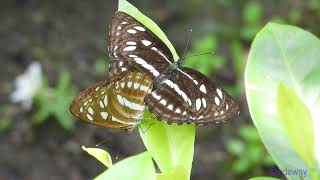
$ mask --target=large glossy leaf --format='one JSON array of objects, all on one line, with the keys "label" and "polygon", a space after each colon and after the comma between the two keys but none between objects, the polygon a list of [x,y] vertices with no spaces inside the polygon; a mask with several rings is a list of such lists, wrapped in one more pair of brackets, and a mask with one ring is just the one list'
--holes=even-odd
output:
[{"label": "large glossy leaf", "polygon": [[[190,176],[191,168],[193,157],[194,148],[195,132],[195,125],[184,125],[180,126],[176,125],[168,125],[162,122],[157,121],[151,116],[149,112],[146,112],[146,116],[148,119],[143,121],[141,124],[140,134],[148,151],[149,151],[155,160],[159,167],[162,172],[167,172],[176,166],[181,165],[185,170],[189,177]],[[136,8],[125,0],[119,0],[119,11],[122,11],[128,13],[155,33],[168,47],[173,55],[174,59],[176,60],[179,58],[174,48],[163,32],[151,19],[144,15]],[[154,123],[150,128],[149,123]],[[147,131],[143,133],[143,129],[147,129]]]},{"label": "large glossy leaf", "polygon": [[[308,32],[296,27],[269,23],[256,35],[249,54],[245,75],[246,94],[248,101],[250,113],[255,124],[264,143],[275,161],[281,169],[308,169],[308,178],[309,180],[312,176],[314,180],[319,172],[319,167],[310,172],[316,165],[315,158],[311,165],[301,154],[301,147],[304,145],[308,152],[315,152],[308,156],[314,156],[318,155],[318,164],[320,157],[320,130],[320,50],[320,42],[318,38]],[[305,142],[314,142],[307,145],[297,139],[296,133],[305,138]],[[289,116],[290,110],[282,106],[287,105],[293,114],[298,113],[300,115]],[[304,110],[299,112],[295,108],[297,104]],[[287,176],[288,179],[300,179],[296,176]],[[280,83],[288,90],[287,94],[283,88],[281,91]],[[292,94],[296,94],[296,99],[292,99]],[[293,127],[299,127],[304,129],[297,130]],[[313,136],[309,133],[314,131]],[[313,123],[313,127],[309,125]],[[284,97],[289,96],[289,98]]]},{"label": "large glossy leaf", "polygon": [[96,180],[148,180],[156,180],[156,175],[154,167],[151,156],[148,152],[145,152],[138,155],[132,156],[121,161],[115,164],[107,170],[94,179]]}]

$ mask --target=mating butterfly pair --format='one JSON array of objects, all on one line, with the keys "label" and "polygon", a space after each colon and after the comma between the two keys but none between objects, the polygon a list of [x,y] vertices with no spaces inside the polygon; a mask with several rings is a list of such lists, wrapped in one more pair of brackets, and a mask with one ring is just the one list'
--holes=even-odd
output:
[{"label": "mating butterfly pair", "polygon": [[141,121],[145,107],[158,119],[168,123],[187,124],[205,124],[215,122],[217,123],[232,118],[240,112],[238,106],[234,101],[223,89],[217,86],[215,82],[211,82],[207,77],[199,72],[189,68],[180,67],[181,60],[174,62],[172,54],[166,45],[150,30],[128,14],[119,11],[113,16],[111,27],[109,34],[110,38],[109,51],[110,61],[110,80],[98,83],[80,93],[73,101],[70,107],[71,112],[77,117],[83,120],[99,126],[126,129],[132,129]]}]

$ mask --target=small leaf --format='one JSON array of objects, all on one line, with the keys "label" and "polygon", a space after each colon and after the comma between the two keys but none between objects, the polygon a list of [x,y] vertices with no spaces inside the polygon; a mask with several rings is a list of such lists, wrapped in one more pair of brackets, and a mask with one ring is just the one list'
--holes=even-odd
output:
[{"label": "small leaf", "polygon": [[107,167],[110,168],[112,165],[112,160],[110,154],[106,151],[102,149],[98,148],[87,148],[84,146],[82,146],[82,149],[92,156],[94,157],[103,164]]},{"label": "small leaf", "polygon": [[[194,125],[168,125],[160,121],[153,119],[149,119],[141,122],[140,134],[145,145],[147,149],[152,155],[154,159],[163,173],[171,171],[171,169],[177,166],[183,166],[188,174],[190,174],[192,165],[194,148],[195,133],[195,129]],[[145,114],[145,118],[151,118],[154,116],[147,112]],[[141,129],[148,129],[144,133]]]},{"label": "small leaf", "polygon": [[96,180],[156,180],[156,175],[154,166],[150,155],[147,151],[143,153],[139,154],[125,159],[115,164],[107,170],[94,179]]},{"label": "small leaf", "polygon": [[293,90],[286,87],[281,83],[278,88],[277,103],[277,108],[280,119],[287,133],[288,137],[296,152],[307,162],[310,167],[312,167],[313,155],[314,151],[313,143],[314,139],[313,134],[313,125],[310,113],[308,109],[305,105],[296,94]]}]

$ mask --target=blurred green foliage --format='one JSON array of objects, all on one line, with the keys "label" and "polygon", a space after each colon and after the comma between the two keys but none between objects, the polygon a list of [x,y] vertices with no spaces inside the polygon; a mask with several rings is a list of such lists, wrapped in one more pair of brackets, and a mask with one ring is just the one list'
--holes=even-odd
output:
[{"label": "blurred green foliage", "polygon": [[[184,66],[196,69],[206,75],[209,75],[209,73],[222,67],[225,63],[225,59],[221,57],[214,53],[213,54],[191,57],[186,59]],[[213,52],[217,49],[218,45],[218,39],[212,34],[207,34],[202,37],[194,42],[193,43],[191,50],[187,54],[186,58],[187,57],[201,53]]]},{"label": "blurred green foliage", "polygon": [[98,57],[95,61],[94,68],[96,74],[101,75],[105,75],[107,73],[108,67],[108,60],[107,62],[106,58],[102,57]]},{"label": "blurred green foliage", "polygon": [[0,122],[0,132],[9,129],[12,122],[12,119],[9,117],[12,117],[13,113],[12,112],[12,108],[8,107],[10,106],[3,105],[0,109],[0,115],[1,113]]},{"label": "blurred green foliage", "polygon": [[70,75],[66,72],[61,72],[59,79],[55,88],[51,89],[48,84],[48,80],[44,77],[43,78],[42,87],[37,95],[35,96],[34,101],[37,107],[37,111],[32,118],[34,124],[42,123],[49,118],[47,117],[53,116],[58,122],[62,127],[68,130],[72,129],[74,125],[74,121],[69,111],[69,106],[72,100],[75,95],[75,88],[70,85]]},{"label": "blurred green foliage", "polygon": [[243,26],[241,30],[241,37],[247,40],[251,40],[254,36],[259,30],[260,28],[260,24],[263,11],[261,5],[258,1],[248,1],[245,5],[243,11]]},{"label": "blurred green foliage", "polygon": [[275,165],[271,157],[267,152],[260,139],[258,132],[254,126],[245,125],[240,127],[238,133],[241,139],[230,139],[227,143],[227,148],[228,152],[234,156],[234,159],[232,165],[232,172],[237,175],[242,175],[248,172],[252,172],[249,174],[262,174],[263,167],[267,167],[270,166]]},{"label": "blurred green foliage", "polygon": [[49,58],[49,53],[47,49],[40,47],[35,47],[32,49],[32,53],[33,57],[37,59],[38,60],[48,60]]},{"label": "blurred green foliage", "polygon": [[6,118],[1,118],[0,121],[0,131],[2,131],[6,130],[10,127],[11,121],[10,121]]}]

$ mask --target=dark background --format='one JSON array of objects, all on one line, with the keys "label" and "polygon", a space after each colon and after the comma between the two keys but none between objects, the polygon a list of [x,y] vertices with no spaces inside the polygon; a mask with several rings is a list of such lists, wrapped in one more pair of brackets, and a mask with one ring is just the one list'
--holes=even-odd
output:
[{"label": "dark background", "polygon": [[[106,141],[100,147],[109,151],[115,162],[145,150],[137,130],[130,133],[119,130],[108,129],[92,126],[76,120],[73,130],[66,130],[58,122],[54,116],[49,116],[43,123],[37,124],[32,122],[32,117],[38,110],[35,104],[31,110],[25,110],[18,104],[10,103],[9,95],[14,89],[14,80],[16,76],[24,72],[28,65],[35,60],[41,63],[43,74],[48,80],[50,86],[55,87],[62,71],[66,71],[70,74],[71,80],[70,85],[77,88],[77,92],[100,80],[104,80],[108,72],[97,72],[101,63],[101,58],[106,64],[108,59],[106,49],[108,26],[112,16],[117,11],[117,0],[76,1],[23,0],[8,1],[1,1],[0,8],[0,103],[0,121],[7,122],[6,126],[0,130],[0,179],[19,179],[36,180],[67,179],[74,180],[91,179],[106,169],[100,163],[82,151],[81,145],[92,147],[102,141]],[[320,30],[320,2],[316,0],[263,0],[259,1],[247,0],[196,0],[186,1],[178,0],[174,1],[170,0],[158,1],[129,1],[152,19],[161,27],[177,50],[178,54],[182,54],[190,27],[193,29],[189,53],[199,53],[192,43],[204,37],[213,37],[218,42],[215,48],[216,56],[223,59],[224,64],[208,74],[222,85],[228,87],[233,86],[233,93],[241,108],[241,114],[235,119],[224,124],[212,125],[197,128],[194,159],[191,179],[245,179],[249,177],[260,175],[272,175],[273,166],[258,162],[257,166],[248,168],[244,173],[238,173],[232,168],[238,157],[233,154],[226,147],[231,138],[239,138],[238,130],[244,125],[252,126],[243,89],[243,76],[236,73],[234,68],[231,44],[235,42],[242,48],[238,56],[242,68],[244,68],[246,57],[255,33],[271,20],[297,25],[319,36]],[[246,16],[250,2],[261,9]],[[261,143],[255,148],[264,149]],[[246,147],[251,143],[244,143]],[[263,156],[268,154],[259,154]]]}]

